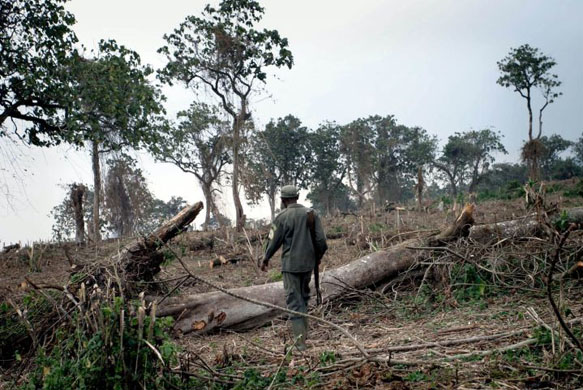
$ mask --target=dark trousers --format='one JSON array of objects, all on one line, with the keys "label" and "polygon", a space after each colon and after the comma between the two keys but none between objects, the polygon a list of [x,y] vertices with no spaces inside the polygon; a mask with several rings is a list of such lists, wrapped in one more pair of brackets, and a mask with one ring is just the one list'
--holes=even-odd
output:
[{"label": "dark trousers", "polygon": [[[309,285],[311,277],[312,271],[311,271],[300,273],[282,272],[283,278],[283,282],[286,295],[286,303],[288,309],[303,313],[307,312],[308,303],[310,296],[310,290]],[[290,314],[290,319],[301,318]]]}]

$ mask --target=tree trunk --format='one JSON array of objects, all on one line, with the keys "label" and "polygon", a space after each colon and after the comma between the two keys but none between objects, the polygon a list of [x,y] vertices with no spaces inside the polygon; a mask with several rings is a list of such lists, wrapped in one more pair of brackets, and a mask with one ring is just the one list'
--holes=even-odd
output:
[{"label": "tree trunk", "polygon": [[211,194],[211,190],[206,184],[201,182],[203,193],[205,200],[206,207],[205,212],[205,219],[204,223],[203,228],[204,231],[208,231],[209,223],[210,225],[211,212],[212,206],[211,208],[212,201]]},{"label": "tree trunk", "polygon": [[85,224],[84,220],[83,199],[86,189],[84,185],[75,183],[71,187],[71,199],[74,211],[74,215],[76,227],[76,242],[79,246],[79,244],[84,244],[85,240]]},{"label": "tree trunk", "polygon": [[270,212],[271,222],[273,222],[275,218],[275,192],[270,192],[268,196],[268,200],[270,208]]},{"label": "tree trunk", "polygon": [[246,111],[246,102],[243,100],[241,104],[241,109],[233,124],[233,163],[232,186],[232,190],[236,216],[236,231],[241,232],[245,224],[245,217],[239,193],[239,168],[240,158],[239,154],[240,142],[240,133],[246,119],[247,114]]},{"label": "tree trunk", "polygon": [[[160,250],[166,242],[183,231],[185,227],[191,223],[203,208],[202,202],[197,202],[196,204],[186,207],[175,216],[146,237],[138,238],[126,246],[120,253],[115,255],[112,262],[106,262],[95,271],[90,264],[88,269],[81,271],[81,273],[89,276],[93,281],[99,285],[105,285],[108,278],[117,274],[125,295],[134,292],[132,282],[145,281],[151,281],[156,274],[160,271],[160,266],[164,260],[164,257]],[[112,263],[115,264],[116,270],[114,273],[111,269]]]},{"label": "tree trunk", "polygon": [[101,241],[100,224],[100,212],[101,190],[101,176],[99,154],[99,143],[96,141],[92,141],[92,167],[94,178],[94,188],[93,211],[93,239],[95,243],[99,243]]},{"label": "tree trunk", "polygon": [[[211,292],[201,294],[169,298],[157,311],[157,316],[171,316],[178,319],[174,328],[184,333],[193,332],[203,333],[218,328],[246,329],[261,325],[280,314],[275,310],[244,301],[221,292]],[[407,247],[425,245],[425,240],[412,239],[382,251],[370,254],[339,268],[321,274],[320,281],[323,301],[327,301],[339,297],[346,291],[346,287],[358,289],[373,285],[396,276],[401,272],[408,270],[417,260],[417,255]],[[257,300],[285,307],[285,294],[282,282],[232,289],[232,293]],[[459,236],[467,233],[469,229],[468,223],[472,222],[473,206],[465,209],[453,225],[441,234],[441,241],[453,240],[455,235]],[[312,280],[311,288],[312,294],[316,294]],[[445,237],[450,233],[452,237]]]},{"label": "tree trunk", "polygon": [[418,207],[418,211],[423,211],[423,198],[424,182],[422,169],[421,165],[418,169],[417,175],[418,179],[416,188],[417,196]]}]

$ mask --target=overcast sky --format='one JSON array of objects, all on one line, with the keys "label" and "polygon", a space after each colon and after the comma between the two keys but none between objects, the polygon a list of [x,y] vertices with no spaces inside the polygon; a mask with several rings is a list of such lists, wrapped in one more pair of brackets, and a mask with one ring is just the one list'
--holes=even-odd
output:
[{"label": "overcast sky", "polygon": [[[267,95],[254,97],[252,107],[255,120],[261,125],[274,118],[291,113],[313,128],[326,119],[345,123],[360,117],[393,114],[401,124],[423,127],[443,140],[455,132],[490,127],[500,131],[509,154],[504,159],[516,162],[519,149],[527,134],[527,114],[524,100],[510,90],[497,86],[498,71],[496,63],[511,49],[527,42],[558,61],[554,71],[562,82],[563,95],[544,112],[544,134],[558,133],[570,140],[580,138],[583,128],[583,1],[493,0],[400,0],[382,1],[306,0],[284,1],[262,1],[266,11],[263,26],[276,29],[288,39],[295,58],[295,67],[275,72],[267,81]],[[65,196],[63,185],[74,181],[92,183],[89,154],[66,147],[47,149],[16,147],[0,139],[0,179],[9,186],[0,190],[10,194],[0,199],[0,243],[50,238],[52,221],[48,214]],[[200,13],[207,1],[189,0],[72,0],[67,7],[77,18],[75,30],[82,44],[92,49],[101,38],[112,38],[138,52],[144,62],[158,68],[164,64],[164,58],[155,52],[163,43],[162,35],[173,30],[187,15]],[[141,156],[140,161],[152,190],[157,197],[166,200],[175,194],[190,201],[203,200],[200,188],[194,179],[170,165],[153,163],[149,157]],[[167,110],[171,114],[188,107],[195,95],[181,87],[163,89],[168,98]],[[254,217],[269,215],[265,207],[250,211],[247,205],[246,212]],[[228,188],[222,202],[233,216]],[[7,162],[16,158],[18,162],[13,166]]]}]

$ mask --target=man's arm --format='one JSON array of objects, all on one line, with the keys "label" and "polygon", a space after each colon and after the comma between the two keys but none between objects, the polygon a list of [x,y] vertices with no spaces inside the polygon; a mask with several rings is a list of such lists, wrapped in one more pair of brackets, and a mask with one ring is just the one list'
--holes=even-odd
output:
[{"label": "man's arm", "polygon": [[270,259],[277,251],[281,246],[283,242],[283,230],[277,218],[272,224],[269,234],[269,242],[265,252],[263,263],[261,267],[262,271],[266,271]]}]

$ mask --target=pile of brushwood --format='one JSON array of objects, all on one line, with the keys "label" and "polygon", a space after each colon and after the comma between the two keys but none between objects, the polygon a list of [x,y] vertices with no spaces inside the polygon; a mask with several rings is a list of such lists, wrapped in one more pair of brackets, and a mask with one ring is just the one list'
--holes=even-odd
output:
[{"label": "pile of brushwood", "polygon": [[[560,210],[545,203],[544,197],[534,190],[531,209],[520,219],[484,225],[474,224],[474,205],[468,205],[451,225],[436,234],[427,233],[368,254],[344,266],[322,273],[323,305],[310,312],[314,347],[302,355],[293,349],[294,339],[287,339],[282,348],[269,344],[283,327],[279,318],[290,311],[283,308],[285,299],[281,282],[227,289],[198,275],[167,242],[195,218],[203,205],[190,206],[149,236],[138,239],[114,256],[96,264],[75,268],[65,286],[45,285],[28,281],[33,290],[18,300],[9,298],[0,305],[0,357],[4,363],[5,383],[21,389],[146,389],[178,389],[373,388],[505,387],[572,388],[583,384],[583,307],[580,302],[583,246],[583,209]],[[518,316],[508,317],[504,328],[495,326],[471,313],[460,319],[463,308],[507,302],[525,302]],[[172,252],[184,272],[175,285],[156,290],[156,276],[164,259],[161,251]],[[215,291],[193,295],[181,295],[180,288],[188,279]],[[231,337],[240,340],[209,354],[209,344]],[[179,346],[189,337],[194,337],[207,348]],[[456,318],[444,328],[438,328],[437,316],[446,321],[450,312]],[[495,314],[504,318],[503,310]]]}]

